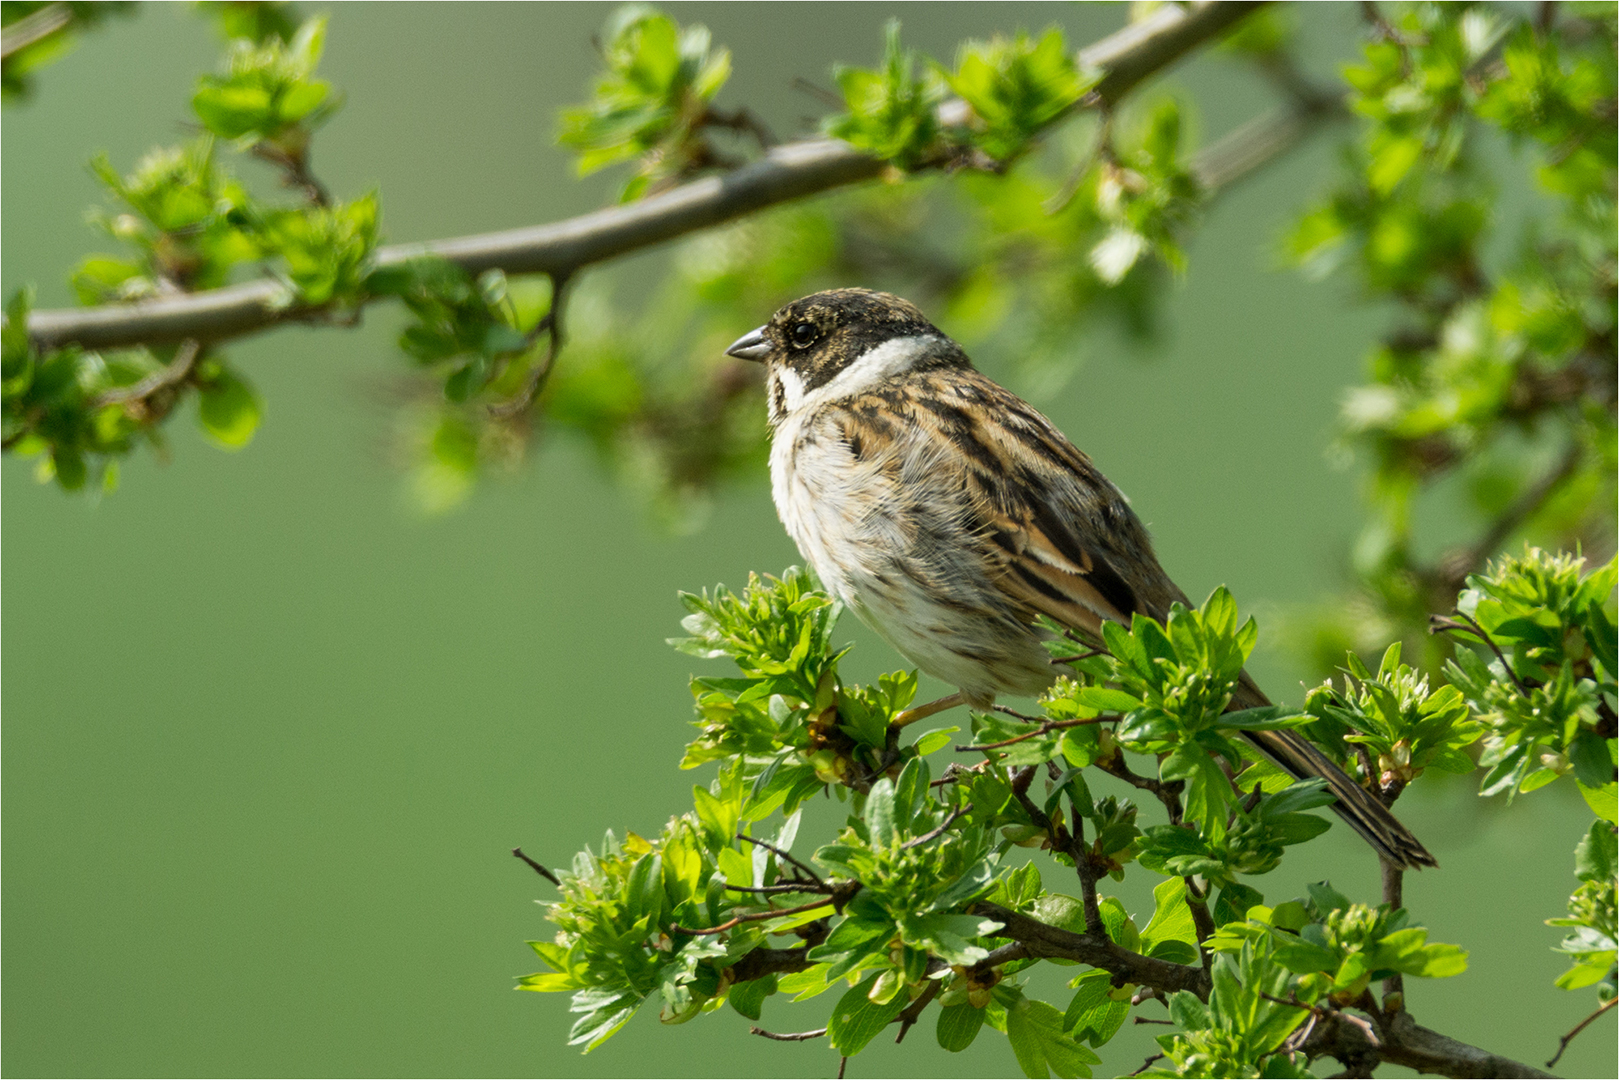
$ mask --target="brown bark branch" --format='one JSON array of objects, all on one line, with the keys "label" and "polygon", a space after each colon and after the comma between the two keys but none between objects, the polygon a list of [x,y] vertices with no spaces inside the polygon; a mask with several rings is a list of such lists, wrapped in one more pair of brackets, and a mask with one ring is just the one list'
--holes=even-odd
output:
[{"label": "brown bark branch", "polygon": [[68,27],[74,20],[72,9],[67,3],[52,3],[7,26],[0,34],[0,59],[9,59],[18,52]]},{"label": "brown bark branch", "polygon": [[[617,206],[558,222],[487,234],[379,248],[374,257],[377,267],[395,266],[416,257],[439,256],[474,274],[496,267],[510,273],[543,273],[560,276],[779,204],[875,178],[889,166],[840,141],[815,138],[773,147],[759,160],[727,173],[700,179],[629,205]],[[322,309],[285,304],[284,286],[272,280],[261,280],[193,294],[91,308],[36,311],[29,319],[30,336],[46,350],[75,342],[88,349],[165,343],[194,338],[205,343],[248,334],[282,323],[319,319]],[[1153,15],[1079,51],[1079,64],[1107,72],[1086,98],[1087,105],[1105,107],[1200,44],[1214,39],[1260,4],[1229,0],[1164,6]],[[966,122],[965,103],[950,102],[940,109],[945,122]]]},{"label": "brown bark branch", "polygon": [[1308,1037],[1297,1047],[1312,1056],[1329,1055],[1346,1064],[1382,1061],[1426,1073],[1456,1078],[1510,1078],[1547,1077],[1551,1074],[1445,1036],[1416,1024],[1407,1011],[1390,1013],[1378,1026],[1375,1040],[1363,1027],[1348,1021],[1344,1013],[1336,1012],[1318,1021]]}]

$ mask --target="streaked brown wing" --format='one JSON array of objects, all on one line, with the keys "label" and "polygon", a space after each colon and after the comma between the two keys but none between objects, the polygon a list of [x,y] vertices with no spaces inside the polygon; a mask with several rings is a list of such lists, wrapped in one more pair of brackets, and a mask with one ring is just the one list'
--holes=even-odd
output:
[{"label": "streaked brown wing", "polygon": [[[998,585],[1009,597],[1071,629],[1099,635],[1104,619],[1126,624],[1136,611],[1164,621],[1173,602],[1191,603],[1158,564],[1145,529],[1118,490],[1050,422],[1018,398],[975,373],[938,388],[927,400],[927,421],[974,462],[967,474],[985,533],[1004,557]],[[1295,778],[1323,777],[1336,797],[1335,812],[1385,858],[1402,867],[1435,866],[1437,861],[1376,796],[1359,785],[1319,750],[1295,732],[1243,732],[1262,751]],[[1230,710],[1271,704],[1245,671]]]},{"label": "streaked brown wing", "polygon": [[1067,438],[1030,405],[976,373],[941,380],[919,399],[919,421],[950,442],[971,465],[964,472],[982,532],[995,546],[1000,557],[1000,587],[1014,600],[1075,630],[1098,633],[1104,619],[1126,624],[1136,610],[1163,619],[1171,603],[1186,599],[1158,565],[1145,529],[1121,494]]}]

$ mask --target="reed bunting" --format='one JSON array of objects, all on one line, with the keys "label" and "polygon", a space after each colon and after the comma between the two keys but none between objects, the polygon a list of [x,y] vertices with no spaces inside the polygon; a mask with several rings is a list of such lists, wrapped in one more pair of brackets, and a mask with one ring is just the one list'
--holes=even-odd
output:
[{"label": "reed bunting", "polygon": [[[1133,612],[1165,620],[1173,603],[1191,604],[1157,562],[1146,530],[1118,489],[1037,410],[975,370],[964,351],[904,299],[860,288],[818,293],[787,305],[727,349],[728,355],[765,363],[773,441],[770,461],[773,495],[780,519],[825,586],[920,670],[959,688],[959,701],[987,710],[998,695],[1037,696],[1056,680],[1039,616],[1095,639],[1104,620],[1127,625]],[[1299,735],[1289,731],[1243,733],[1292,776],[1324,778],[1336,797],[1335,810],[1382,855],[1397,866],[1437,865],[1434,858],[1382,803]],[[1245,672],[1229,709],[1270,704]]]}]

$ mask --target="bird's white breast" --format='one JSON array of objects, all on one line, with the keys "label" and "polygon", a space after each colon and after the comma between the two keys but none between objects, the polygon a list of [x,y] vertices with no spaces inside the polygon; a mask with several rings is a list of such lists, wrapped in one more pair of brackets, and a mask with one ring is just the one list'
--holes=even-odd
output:
[{"label": "bird's white breast", "polygon": [[910,366],[923,342],[905,339],[873,349],[824,387],[803,396],[776,426],[770,461],[773,499],[783,524],[826,588],[920,669],[959,688],[981,702],[1003,693],[1035,694],[1051,682],[1051,670],[1038,633],[1006,617],[1004,599],[990,581],[970,539],[969,509],[962,501],[948,445],[898,424],[893,439],[871,441],[858,457],[849,445],[834,403]]}]

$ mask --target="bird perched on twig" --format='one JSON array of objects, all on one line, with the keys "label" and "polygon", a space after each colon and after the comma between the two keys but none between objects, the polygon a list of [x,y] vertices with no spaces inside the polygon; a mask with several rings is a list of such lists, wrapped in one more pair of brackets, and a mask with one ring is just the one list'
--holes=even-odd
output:
[{"label": "bird perched on twig", "polygon": [[[1127,625],[1136,612],[1164,621],[1173,603],[1191,604],[1160,566],[1144,527],[1120,491],[1037,410],[974,369],[965,352],[906,300],[861,288],[816,293],[787,305],[726,350],[732,356],[765,363],[773,443],[770,462],[774,502],[786,528],[825,586],[919,669],[960,689],[939,705],[961,701],[984,710],[1000,695],[1036,696],[1055,680],[1039,616],[1095,638],[1105,620]],[[1291,731],[1243,732],[1295,778],[1323,777],[1336,797],[1335,811],[1396,867],[1435,865],[1435,860],[1378,798],[1357,784],[1315,747]],[[1231,710],[1270,704],[1245,672],[1230,702]]]}]

